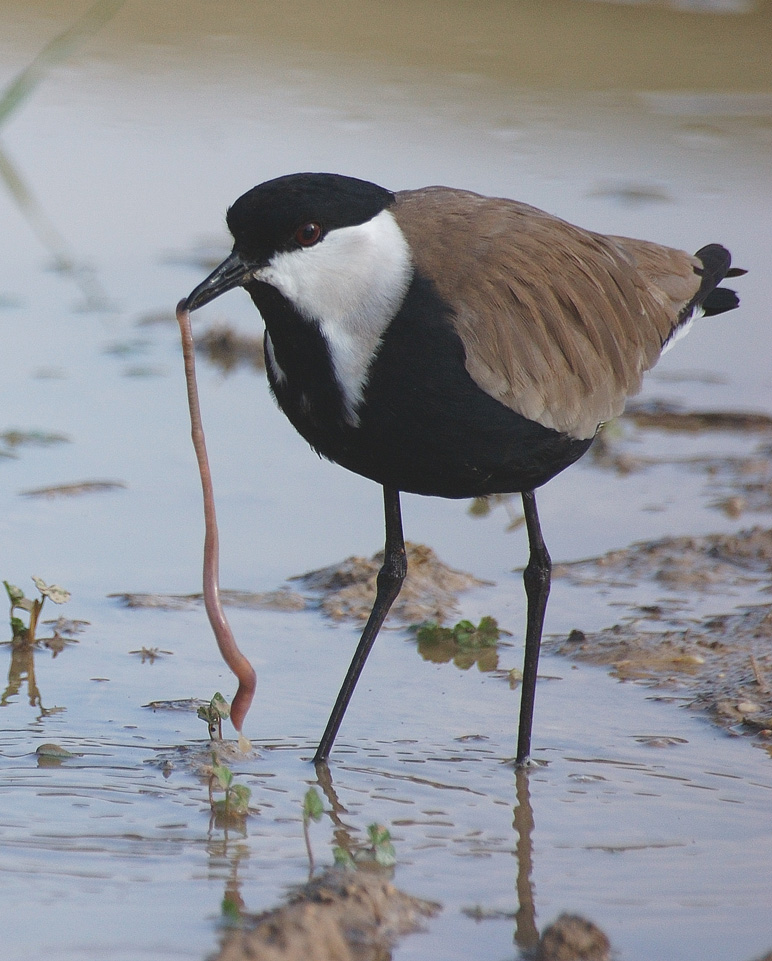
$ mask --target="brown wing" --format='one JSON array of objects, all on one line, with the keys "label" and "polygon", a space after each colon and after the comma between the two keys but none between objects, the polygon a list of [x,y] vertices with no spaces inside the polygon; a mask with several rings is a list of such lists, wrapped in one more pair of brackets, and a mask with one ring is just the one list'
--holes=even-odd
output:
[{"label": "brown wing", "polygon": [[528,205],[440,187],[398,193],[393,211],[410,244],[417,270],[434,278],[439,294],[455,308],[454,323],[465,345],[467,371],[482,389],[527,418],[579,438],[592,437],[600,423],[621,413],[626,397],[639,391],[643,373],[656,363],[664,343],[678,324],[679,314],[700,288],[699,261],[684,252],[641,241],[601,235],[579,229]]}]

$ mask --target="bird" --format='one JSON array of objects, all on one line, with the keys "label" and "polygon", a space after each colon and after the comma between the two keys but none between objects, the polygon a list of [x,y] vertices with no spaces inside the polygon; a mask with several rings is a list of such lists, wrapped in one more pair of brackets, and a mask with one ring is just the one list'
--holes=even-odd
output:
[{"label": "bird", "polygon": [[643,375],[698,316],[720,314],[739,306],[737,293],[718,284],[745,271],[731,266],[730,252],[717,243],[705,245],[693,255],[659,244],[585,230],[525,203],[444,186],[392,191],[368,181],[335,173],[301,172],[269,180],[247,191],[227,210],[226,221],[234,242],[231,254],[181,303],[191,313],[231,289],[243,287],[262,316],[267,377],[276,403],[317,454],[379,484],[384,492],[385,546],[373,606],[313,759],[326,762],[365,662],[406,575],[407,561],[401,515],[401,492],[448,498],[477,498],[497,494],[521,494],[529,551],[523,576],[526,598],[526,625],[516,765],[529,766],[538,662],[552,566],[540,524],[534,492],[586,453],[604,423],[621,414],[627,398],[640,390]]}]

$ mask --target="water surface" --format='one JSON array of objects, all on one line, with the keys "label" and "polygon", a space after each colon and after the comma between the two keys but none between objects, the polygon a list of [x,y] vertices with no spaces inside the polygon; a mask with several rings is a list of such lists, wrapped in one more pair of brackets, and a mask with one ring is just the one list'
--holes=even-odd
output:
[{"label": "water surface", "polygon": [[[206,734],[194,714],[143,709],[152,700],[234,693],[200,611],[128,610],[109,595],[128,591],[191,592],[199,589],[203,525],[172,306],[204,276],[202,253],[215,258],[227,250],[223,211],[238,195],[262,179],[301,169],[328,169],[372,179],[394,189],[438,182],[521,199],[588,227],[694,248],[718,239],[747,267],[741,311],[701,323],[648,379],[643,396],[702,409],[772,411],[771,275],[772,59],[769,4],[719,4],[711,10],[591,3],[126,3],[93,36],[77,38],[0,127],[3,179],[0,185],[0,330],[5,358],[0,428],[62,433],[69,443],[24,446],[0,462],[0,575],[31,593],[33,573],[73,591],[64,615],[90,622],[73,646],[35,656],[38,702],[30,705],[25,681],[0,710],[0,818],[3,950],[6,959],[203,958],[215,949],[224,896],[255,912],[272,906],[308,873],[299,806],[315,772],[308,762],[356,640],[356,626],[326,622],[318,613],[233,612],[233,628],[257,668],[260,686],[247,728],[259,755],[233,765],[256,809],[242,834],[211,826],[206,782],[190,758]],[[379,641],[341,731],[325,805],[333,812],[311,830],[317,863],[331,863],[331,845],[362,838],[375,820],[390,828],[397,850],[396,884],[445,906],[442,915],[394,949],[394,958],[514,958],[562,910],[582,912],[606,930],[620,958],[749,960],[772,947],[769,871],[772,772],[768,753],[601,671],[545,657],[537,703],[535,756],[550,763],[517,784],[511,770],[518,696],[501,676],[422,661],[408,635],[393,629]],[[316,459],[274,408],[262,377],[243,368],[229,376],[200,363],[202,401],[218,501],[225,587],[270,591],[291,575],[381,547],[381,497],[376,486]],[[553,559],[566,562],[662,535],[730,531],[771,521],[768,510],[732,517],[717,510],[707,477],[676,462],[687,454],[753,455],[760,439],[715,433],[691,439],[648,431],[627,440],[659,462],[622,478],[587,459],[549,485],[538,502]],[[460,503],[406,497],[406,535],[432,546],[446,562],[496,583],[463,597],[464,616],[494,615],[514,636],[499,658],[502,670],[520,665],[525,538],[500,507],[481,520]],[[83,3],[0,3],[0,88],[88,9]],[[558,581],[549,604],[547,631],[596,630],[616,622],[613,598]],[[224,321],[253,333],[260,323],[246,297],[235,293],[199,313],[198,325]],[[769,598],[751,590],[683,600],[698,616]],[[123,485],[81,497],[32,498],[22,491],[85,480]],[[53,741],[77,755],[56,766],[41,766],[34,751]],[[150,662],[131,652],[144,646],[173,652]]]}]

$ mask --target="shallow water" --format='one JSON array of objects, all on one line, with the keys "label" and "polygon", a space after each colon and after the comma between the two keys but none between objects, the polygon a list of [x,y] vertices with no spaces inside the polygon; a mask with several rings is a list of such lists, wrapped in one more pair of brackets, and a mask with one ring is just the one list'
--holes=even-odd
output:
[{"label": "shallow water", "polygon": [[[206,733],[192,712],[150,711],[148,701],[234,692],[233,682],[219,661],[202,611],[128,610],[109,594],[128,591],[187,592],[199,590],[203,523],[172,306],[204,276],[198,252],[225,252],[224,209],[260,179],[299,169],[334,169],[400,188],[438,182],[517,197],[589,227],[695,248],[720,239],[744,268],[741,311],[701,323],[650,375],[643,396],[707,409],[772,411],[769,251],[772,247],[772,40],[769,7],[726,5],[712,13],[610,4],[348,4],[144,3],[125,4],[95,35],[79,39],[0,126],[4,179],[0,195],[0,329],[5,357],[0,428],[64,433],[70,443],[18,447],[16,459],[0,459],[0,575],[31,593],[33,573],[72,590],[70,604],[42,612],[90,621],[73,646],[34,658],[41,703],[29,705],[26,684],[0,708],[0,861],[4,958],[203,958],[216,948],[223,896],[239,896],[250,912],[269,908],[308,873],[300,811],[315,770],[308,762],[356,640],[356,627],[329,623],[316,613],[231,612],[234,631],[259,671],[258,695],[246,728],[260,756],[232,764],[256,808],[243,834],[210,825],[207,786],[190,759]],[[422,661],[406,633],[392,629],[377,644],[339,738],[326,806],[335,812],[310,830],[317,863],[331,863],[331,846],[362,837],[375,820],[389,826],[397,851],[396,884],[411,893],[443,903],[443,914],[395,948],[394,958],[513,958],[561,910],[581,911],[605,929],[620,958],[749,960],[772,947],[771,855],[772,770],[768,753],[603,672],[545,656],[537,704],[535,756],[550,763],[519,783],[503,760],[513,755],[517,695],[500,676]],[[227,377],[199,362],[202,403],[218,502],[223,585],[269,591],[292,575],[381,547],[380,493],[375,486],[314,458],[272,404],[262,377],[242,370]],[[644,430],[626,442],[661,462],[622,478],[586,460],[547,486],[538,500],[552,558],[569,561],[665,534],[696,534],[770,523],[769,511],[730,517],[716,509],[709,479],[679,462],[690,455],[751,454],[759,439],[718,433],[685,438]],[[498,659],[505,670],[521,661],[523,536],[501,508],[475,519],[466,504],[407,497],[404,508],[407,537],[431,545],[446,562],[496,583],[463,596],[464,616],[494,615],[515,635]],[[87,8],[79,4],[0,4],[0,89]],[[547,631],[592,630],[615,623],[618,597],[557,581],[549,604]],[[252,332],[258,322],[246,297],[233,294],[201,312],[197,324],[222,320]],[[763,592],[728,590],[682,601],[697,616],[767,599]],[[20,492],[49,485],[99,480],[126,486],[72,498],[34,498]],[[78,756],[44,767],[33,752],[54,741]],[[150,662],[131,652],[144,646],[173,652]],[[162,311],[167,323],[141,324]]]}]

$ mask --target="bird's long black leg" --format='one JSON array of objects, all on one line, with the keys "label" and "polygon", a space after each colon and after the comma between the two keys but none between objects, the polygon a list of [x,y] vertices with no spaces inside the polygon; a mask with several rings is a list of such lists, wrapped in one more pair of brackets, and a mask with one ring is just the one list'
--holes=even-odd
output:
[{"label": "bird's long black leg", "polygon": [[551,560],[542,536],[536,505],[535,495],[533,491],[522,492],[522,498],[530,551],[529,561],[523,575],[527,601],[527,614],[524,661],[516,764],[521,767],[529,761],[537,673],[543,625],[551,579]]},{"label": "bird's long black leg", "polygon": [[385,540],[384,561],[377,578],[377,590],[374,604],[315,755],[314,762],[325,761],[328,757],[358,679],[375,640],[392,604],[398,595],[407,572],[407,559],[403,536],[399,490],[384,487],[385,527]]}]

